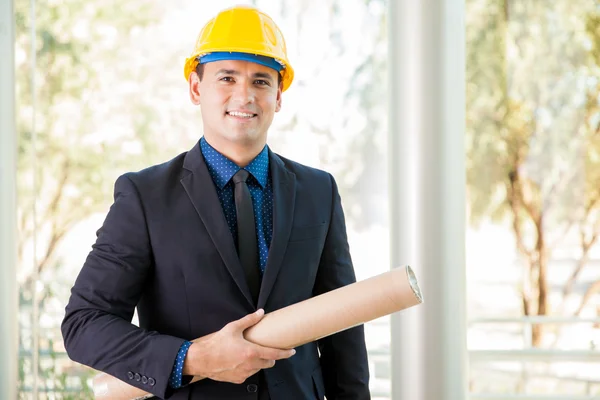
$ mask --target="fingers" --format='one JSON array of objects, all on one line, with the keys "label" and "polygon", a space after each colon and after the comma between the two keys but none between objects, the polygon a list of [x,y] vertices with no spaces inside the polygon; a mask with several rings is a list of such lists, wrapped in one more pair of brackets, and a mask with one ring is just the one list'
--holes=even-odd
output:
[{"label": "fingers", "polygon": [[256,359],[251,364],[251,371],[250,375],[252,375],[260,370],[265,369],[273,368],[276,364],[276,360]]},{"label": "fingers", "polygon": [[243,383],[250,377],[254,375],[260,371],[260,370],[272,368],[275,364],[275,361],[269,360],[255,359],[250,366],[248,364],[245,368],[235,371],[232,375],[226,374],[218,374],[210,378],[211,379],[239,384]]},{"label": "fingers", "polygon": [[289,350],[279,349],[264,347],[256,345],[258,357],[265,360],[280,360],[289,358],[297,352],[293,349]]},{"label": "fingers", "polygon": [[255,312],[251,314],[249,314],[242,318],[236,321],[231,322],[229,325],[236,330],[242,331],[256,324],[262,319],[264,315],[264,309],[260,309]]},{"label": "fingers", "polygon": [[249,375],[251,375],[257,372],[262,369],[266,369],[274,367],[276,361],[272,360],[257,359],[252,361],[249,366]]}]

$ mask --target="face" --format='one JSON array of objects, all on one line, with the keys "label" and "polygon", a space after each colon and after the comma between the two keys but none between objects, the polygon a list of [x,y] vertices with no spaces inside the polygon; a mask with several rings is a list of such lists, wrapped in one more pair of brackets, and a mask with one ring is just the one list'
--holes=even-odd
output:
[{"label": "face", "polygon": [[262,148],[266,142],[268,130],[272,122],[275,112],[280,111],[282,90],[278,83],[278,72],[270,68],[252,62],[237,60],[225,60],[207,63],[204,67],[204,72],[201,82],[195,71],[190,78],[190,97],[193,103],[200,106],[204,125],[204,134],[209,142],[225,146],[231,145],[247,147]]}]

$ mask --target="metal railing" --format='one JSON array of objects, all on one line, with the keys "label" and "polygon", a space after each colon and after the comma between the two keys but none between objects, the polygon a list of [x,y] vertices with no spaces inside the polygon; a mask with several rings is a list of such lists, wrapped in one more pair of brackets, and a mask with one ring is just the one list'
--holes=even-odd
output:
[{"label": "metal railing", "polygon": [[470,395],[470,400],[596,400],[600,399],[600,395],[598,396],[581,396],[565,395],[559,396],[551,395],[547,396],[541,395],[522,395],[516,394],[508,395],[486,394],[476,394],[474,395]]},{"label": "metal railing", "polygon": [[[470,392],[469,400],[600,400],[600,343],[596,346],[593,339],[581,342],[589,344],[589,349],[582,348],[578,349],[538,348],[533,347],[531,342],[533,325],[562,325],[591,324],[590,332],[597,329],[600,334],[600,318],[555,317],[549,316],[531,316],[529,317],[501,318],[480,318],[469,321],[469,329],[474,329],[475,326],[489,324],[520,324],[523,344],[523,348],[517,349],[475,349],[469,350],[469,362],[473,370],[486,363],[517,363],[522,366],[521,371],[508,371],[497,369],[490,371],[489,367],[486,371],[496,374],[503,374],[518,378],[518,388],[507,393]],[[542,375],[527,371],[526,365],[532,363],[544,364],[561,363],[581,363],[590,366],[586,368],[598,368],[597,378],[580,377],[576,375],[568,376],[547,373]],[[582,391],[586,393],[560,395],[556,394],[545,394],[521,393],[527,385],[528,380],[537,378],[548,379],[563,383],[575,383],[583,387]],[[593,367],[589,364],[599,364]]]},{"label": "metal railing", "polygon": [[[520,381],[520,386],[525,387],[528,380],[533,379],[550,379],[560,382],[566,382],[581,385],[585,388],[586,394],[560,395],[555,394],[549,395],[519,393],[516,389],[506,393],[471,392],[468,400],[600,400],[600,345],[597,349],[579,349],[575,350],[541,349],[530,347],[525,347],[521,349],[483,349],[469,350],[469,357],[470,365],[475,371],[498,377],[514,378]],[[585,378],[574,376],[559,376],[548,373],[543,374],[539,373],[527,372],[525,367],[522,371],[511,371],[495,368],[483,368],[486,363],[494,364],[507,362],[524,364],[531,363],[554,363],[571,362],[582,363],[586,365],[596,364],[599,372],[597,379]],[[518,324],[522,326],[521,332],[524,336],[524,343],[528,344],[532,324],[562,324],[566,325],[581,324],[589,324],[600,326],[600,318],[544,317],[526,317],[522,318],[486,318],[470,320],[468,324],[470,328],[488,324]],[[40,394],[51,395],[70,394],[82,389],[77,385],[58,389],[40,387]],[[65,352],[56,352],[40,348],[39,357],[40,362],[50,359],[66,361],[67,356]],[[386,363],[390,356],[389,349],[379,349],[368,352],[372,362]],[[374,388],[373,396],[382,399],[390,399],[390,394],[383,384],[381,388]],[[31,394],[33,388],[28,385],[23,385],[20,389],[20,393]],[[31,351],[21,349],[20,358],[31,359]],[[372,377],[385,383],[391,374],[385,373],[385,377]],[[387,324],[386,320],[373,322],[377,324]]]}]

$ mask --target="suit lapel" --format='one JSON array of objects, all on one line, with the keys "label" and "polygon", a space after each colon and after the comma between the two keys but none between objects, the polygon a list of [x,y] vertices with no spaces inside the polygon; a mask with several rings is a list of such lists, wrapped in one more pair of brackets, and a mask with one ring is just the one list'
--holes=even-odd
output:
[{"label": "suit lapel", "polygon": [[269,163],[273,187],[273,234],[266,267],[261,286],[258,302],[258,308],[263,308],[272,289],[281,265],[284,256],[291,231],[293,219],[295,202],[295,188],[296,178],[294,174],[288,171],[281,159],[269,150]]},{"label": "suit lapel", "polygon": [[239,288],[250,303],[254,308],[254,303],[244,275],[243,270],[236,251],[234,242],[226,220],[213,182],[201,152],[199,143],[186,155],[183,167],[192,172],[181,179],[181,183],[205,226],[226,267]]}]

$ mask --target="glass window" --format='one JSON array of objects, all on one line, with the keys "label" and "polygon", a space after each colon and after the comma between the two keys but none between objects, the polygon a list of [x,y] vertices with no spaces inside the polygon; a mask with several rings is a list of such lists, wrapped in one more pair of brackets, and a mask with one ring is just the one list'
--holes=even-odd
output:
[{"label": "glass window", "polygon": [[598,179],[600,173],[598,132],[600,88],[600,11],[597,2],[573,0],[541,1],[517,0],[467,0],[467,140],[468,194],[470,225],[467,238],[470,325],[468,335],[471,368],[470,389],[474,398],[510,393],[516,395],[592,396],[600,394],[600,366],[598,349],[600,344],[600,255],[598,246],[600,198]]},{"label": "glass window", "polygon": [[[200,113],[189,101],[182,66],[204,21],[221,9],[241,1],[202,2],[190,0],[169,1],[143,0],[129,2],[105,1],[48,1],[16,2],[16,76],[18,143],[18,222],[19,226],[18,261],[20,349],[19,397],[25,399],[91,398],[91,369],[71,362],[65,354],[60,327],[70,290],[112,202],[114,182],[119,175],[163,162],[192,147],[202,134]],[[271,15],[283,29],[297,77],[291,90],[283,95],[283,107],[271,129],[269,143],[273,150],[297,161],[329,171],[336,177],[344,203],[350,244],[358,280],[389,270],[387,214],[386,135],[386,59],[385,0],[250,1]],[[374,398],[389,398],[390,385],[389,356],[389,324],[385,318],[366,325]]]}]

